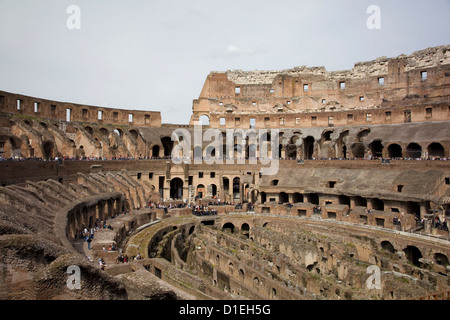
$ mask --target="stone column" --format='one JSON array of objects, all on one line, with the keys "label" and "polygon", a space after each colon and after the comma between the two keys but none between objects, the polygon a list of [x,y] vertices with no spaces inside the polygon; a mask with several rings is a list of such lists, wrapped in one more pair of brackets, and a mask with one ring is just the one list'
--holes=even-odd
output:
[{"label": "stone column", "polygon": [[372,199],[369,200],[371,201],[367,201],[367,210],[372,210],[373,208],[372,203]]},{"label": "stone column", "polygon": [[189,187],[185,187],[183,186],[182,190],[183,190],[182,194],[183,200],[186,199],[189,201]]},{"label": "stone column", "polygon": [[169,199],[170,197],[170,187],[164,187],[163,190],[163,199]]},{"label": "stone column", "polygon": [[94,226],[96,218],[97,218],[97,205],[96,205],[89,207],[88,222],[87,224],[88,228],[92,228]]},{"label": "stone column", "polygon": [[281,158],[286,158],[286,147],[285,145],[281,145]]},{"label": "stone column", "polygon": [[431,233],[431,229],[432,221],[428,219],[425,219],[424,222],[424,231],[427,233]]},{"label": "stone column", "polygon": [[354,198],[350,198],[350,204],[349,209],[352,210],[355,208],[355,202]]},{"label": "stone column", "polygon": [[420,219],[422,219],[423,218],[426,213],[427,215],[427,210],[425,206],[425,203],[421,203],[420,206]]},{"label": "stone column", "polygon": [[113,199],[109,199],[107,202],[107,217],[110,218],[113,216],[113,210],[114,212],[113,203]]}]

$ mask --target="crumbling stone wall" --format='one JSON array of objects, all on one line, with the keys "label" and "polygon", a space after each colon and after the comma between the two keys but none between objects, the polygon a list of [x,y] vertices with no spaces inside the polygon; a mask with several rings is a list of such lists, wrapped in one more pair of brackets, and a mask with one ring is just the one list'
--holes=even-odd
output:
[{"label": "crumbling stone wall", "polygon": [[[448,120],[448,107],[444,101],[448,94],[449,82],[448,72],[450,62],[449,45],[430,48],[394,58],[382,57],[372,61],[356,63],[352,70],[328,72],[324,67],[310,67],[303,66],[285,70],[261,71],[247,71],[237,70],[222,72],[213,71],[209,74],[198,99],[193,101],[193,113],[190,124],[198,122],[200,116],[205,115],[210,118],[210,126],[217,128],[249,127],[250,118],[255,119],[256,128],[338,126],[352,124],[405,123],[405,114],[408,110],[412,112],[411,122],[435,119]],[[432,106],[436,116],[426,113],[426,108]],[[220,126],[220,118],[225,119],[225,124]]]}]

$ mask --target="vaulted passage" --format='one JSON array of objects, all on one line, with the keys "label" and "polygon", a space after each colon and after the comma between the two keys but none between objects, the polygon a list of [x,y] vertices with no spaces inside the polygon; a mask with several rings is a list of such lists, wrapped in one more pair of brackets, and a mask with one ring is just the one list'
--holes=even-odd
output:
[{"label": "vaulted passage", "polygon": [[47,141],[43,143],[43,157],[47,159],[52,158],[53,156],[53,152],[54,146],[53,148],[53,143],[49,141]]},{"label": "vaulted passage", "polygon": [[391,253],[395,253],[395,250],[391,242],[387,241],[382,241],[381,244],[382,249],[383,249]]},{"label": "vaulted passage", "polygon": [[418,267],[420,267],[420,263],[419,259],[422,258],[422,254],[420,250],[417,247],[413,246],[408,246],[402,251],[405,253],[406,257],[410,263],[411,262],[414,265]]},{"label": "vaulted passage", "polygon": [[167,157],[171,156],[172,151],[173,147],[173,142],[170,137],[165,137],[161,139],[162,145],[163,143],[164,152],[164,156]]},{"label": "vaulted passage", "polygon": [[364,158],[365,152],[365,148],[363,143],[354,143],[351,148],[353,155],[356,158]]},{"label": "vaulted passage", "polygon": [[401,158],[402,156],[402,149],[400,145],[396,144],[390,144],[388,148],[388,154],[389,158]]},{"label": "vaulted passage", "polygon": [[381,142],[381,141],[376,140],[378,141],[373,141],[369,146],[370,149],[373,157],[378,157],[376,158],[382,157],[383,146]]},{"label": "vaulted passage", "polygon": [[437,264],[445,267],[449,265],[449,260],[447,256],[443,254],[439,253],[435,253],[434,256],[434,260],[436,263]]},{"label": "vaulted passage", "polygon": [[439,143],[433,143],[428,146],[428,153],[429,157],[444,157],[444,150],[443,146]]},{"label": "vaulted passage", "polygon": [[313,158],[314,148],[314,138],[310,136],[308,136],[308,137],[304,139],[304,159],[311,159]]},{"label": "vaulted passage", "polygon": [[234,233],[235,227],[234,223],[228,222],[224,224],[222,228],[223,231],[227,231],[233,233]]},{"label": "vaulted passage", "polygon": [[422,147],[416,143],[411,143],[407,146],[406,153],[406,157],[409,158],[420,158],[422,154]]},{"label": "vaulted passage", "polygon": [[156,145],[152,147],[152,157],[159,157],[160,147],[157,145]]}]

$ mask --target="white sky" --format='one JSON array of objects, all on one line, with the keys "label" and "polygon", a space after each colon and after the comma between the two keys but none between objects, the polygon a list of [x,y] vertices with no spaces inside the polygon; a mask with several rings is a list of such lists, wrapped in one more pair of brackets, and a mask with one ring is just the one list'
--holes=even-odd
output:
[{"label": "white sky", "polygon": [[[192,110],[192,100],[198,98],[206,77],[211,71],[288,69],[297,66],[325,66],[328,71],[350,69],[356,62],[371,60],[381,56],[393,57],[434,46],[450,44],[450,0],[308,0],[131,0],[0,0],[0,90],[53,100],[124,109],[161,111],[163,123],[188,123]],[[370,30],[365,25],[370,15],[366,11],[369,5],[378,5],[381,10],[381,30]],[[81,11],[79,30],[69,30],[65,24],[71,14],[65,12],[70,5],[78,5]]]}]

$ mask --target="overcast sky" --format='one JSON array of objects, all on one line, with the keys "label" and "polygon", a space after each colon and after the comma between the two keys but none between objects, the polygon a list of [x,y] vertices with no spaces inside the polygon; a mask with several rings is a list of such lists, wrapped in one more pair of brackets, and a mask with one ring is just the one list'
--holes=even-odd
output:
[{"label": "overcast sky", "polygon": [[[356,62],[371,60],[381,56],[393,57],[434,46],[450,44],[450,0],[351,0],[344,1],[332,0],[219,0],[17,0],[0,0],[0,90],[59,101],[125,109],[161,111],[163,123],[188,123],[192,112],[192,100],[198,98],[207,75],[212,71],[241,70],[269,70],[288,69],[297,66],[324,66],[329,71],[351,69]],[[377,5],[381,12],[381,29],[369,29],[365,23],[371,15],[365,11],[371,5]],[[80,8],[79,20],[66,9],[74,4]],[[80,29],[68,29],[67,21],[74,23],[79,22]]]}]

